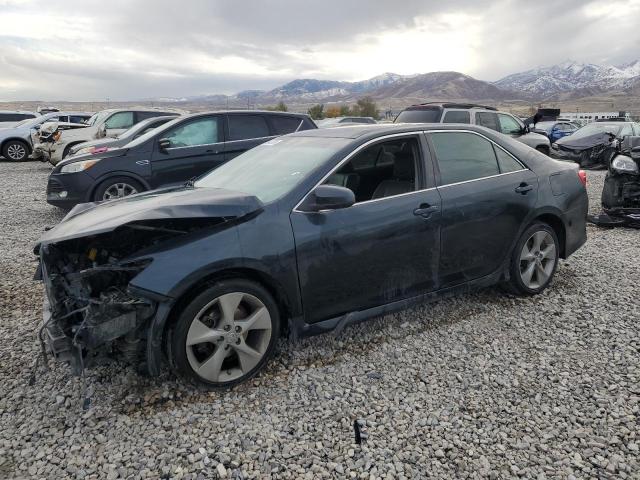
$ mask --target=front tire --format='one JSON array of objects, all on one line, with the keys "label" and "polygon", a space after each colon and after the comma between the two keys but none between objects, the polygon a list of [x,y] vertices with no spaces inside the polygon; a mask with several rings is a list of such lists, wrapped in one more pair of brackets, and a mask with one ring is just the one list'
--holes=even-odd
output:
[{"label": "front tire", "polygon": [[512,254],[510,269],[510,277],[506,285],[507,289],[512,293],[525,296],[539,294],[547,288],[551,282],[557,268],[559,256],[559,242],[555,232],[547,223],[536,222],[525,230],[518,241]]},{"label": "front tire", "polygon": [[276,343],[280,335],[280,321],[279,310],[273,297],[260,285],[243,279],[232,279],[219,282],[202,292],[189,303],[180,315],[171,335],[170,357],[172,361],[182,375],[198,384],[215,388],[227,388],[245,381],[257,374],[266,364],[275,351]]},{"label": "front tire", "polygon": [[99,184],[94,193],[93,198],[94,201],[103,201],[121,198],[141,192],[145,190],[143,186],[137,181],[129,177],[121,176],[107,179]]},{"label": "front tire", "polygon": [[25,142],[18,140],[11,140],[6,142],[2,149],[2,155],[6,160],[18,162],[26,160],[29,155],[30,151],[29,146]]}]

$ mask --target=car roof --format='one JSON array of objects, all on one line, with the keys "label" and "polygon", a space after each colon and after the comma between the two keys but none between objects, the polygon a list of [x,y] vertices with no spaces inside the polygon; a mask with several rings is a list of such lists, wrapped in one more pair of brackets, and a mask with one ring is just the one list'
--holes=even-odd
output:
[{"label": "car roof", "polygon": [[32,111],[14,110],[0,110],[0,113],[5,114],[9,113],[10,114],[32,114],[36,116],[37,116],[41,115],[37,112]]},{"label": "car roof", "polygon": [[302,113],[288,112],[265,110],[212,110],[214,111],[198,112],[187,114],[182,117],[187,118],[194,118],[200,116],[215,114],[265,114],[282,116],[291,117],[306,118],[310,118],[308,114]]},{"label": "car roof", "polygon": [[291,136],[302,136],[351,139],[366,138],[374,138],[391,134],[399,134],[407,132],[411,132],[431,130],[467,130],[485,134],[488,132],[494,132],[484,127],[469,124],[417,123],[391,123],[389,124],[355,124],[333,129],[315,129],[298,132],[288,135]]},{"label": "car roof", "polygon": [[497,111],[497,108],[491,106],[469,103],[441,102],[428,102],[409,106],[404,110],[414,110],[427,109],[435,107],[446,109],[482,109],[494,111]]}]

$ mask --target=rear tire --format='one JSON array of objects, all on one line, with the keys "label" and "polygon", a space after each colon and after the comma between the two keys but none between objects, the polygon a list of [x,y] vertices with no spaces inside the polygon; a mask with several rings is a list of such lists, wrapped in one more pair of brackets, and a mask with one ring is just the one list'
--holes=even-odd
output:
[{"label": "rear tire", "polygon": [[547,223],[536,222],[525,230],[516,244],[512,254],[509,273],[511,278],[504,285],[508,291],[516,295],[527,296],[539,294],[549,286],[557,268],[559,256],[559,242],[555,232]]},{"label": "rear tire", "polygon": [[30,153],[30,149],[28,144],[20,140],[11,140],[6,142],[2,148],[2,155],[6,160],[18,162],[25,161],[28,157]]},{"label": "rear tire", "polygon": [[212,388],[227,388],[243,382],[255,376],[266,364],[273,355],[280,335],[280,319],[278,306],[272,296],[259,284],[243,279],[230,279],[221,281],[206,289],[192,300],[182,311],[170,336],[170,360],[177,368],[179,373],[197,384]]},{"label": "rear tire", "polygon": [[96,189],[93,196],[93,201],[99,201],[112,200],[117,198],[121,198],[141,192],[145,190],[144,186],[139,182],[129,177],[121,176],[110,178],[100,183]]}]

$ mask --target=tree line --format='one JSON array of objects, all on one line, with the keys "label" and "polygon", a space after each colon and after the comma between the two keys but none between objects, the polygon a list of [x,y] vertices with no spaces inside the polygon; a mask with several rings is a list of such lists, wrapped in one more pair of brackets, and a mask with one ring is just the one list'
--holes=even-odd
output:
[{"label": "tree line", "polygon": [[[375,119],[380,119],[380,112],[376,103],[371,97],[367,96],[357,100],[356,104],[348,105],[350,104],[330,105],[325,108],[325,104],[317,104],[308,109],[307,114],[315,120],[330,118],[349,116],[362,117],[371,117]],[[288,112],[288,106],[281,100],[277,105],[265,108],[268,110]]]}]

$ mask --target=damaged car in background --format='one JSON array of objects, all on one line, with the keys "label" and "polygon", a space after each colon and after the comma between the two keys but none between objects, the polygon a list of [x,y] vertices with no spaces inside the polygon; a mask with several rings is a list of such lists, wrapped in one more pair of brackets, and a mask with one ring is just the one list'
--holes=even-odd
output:
[{"label": "damaged car in background", "polygon": [[625,137],[629,136],[640,135],[640,125],[634,122],[618,121],[595,121],[577,130],[570,135],[559,139],[551,145],[551,157],[556,159],[576,162],[582,168],[607,168],[613,156],[617,154],[620,144]]},{"label": "damaged car in background", "polygon": [[36,277],[45,283],[44,323],[39,331],[44,353],[71,364],[76,374],[106,357],[126,360],[156,376],[166,364],[193,382],[212,387],[229,387],[255,375],[273,354],[278,338],[284,334],[297,338],[332,331],[337,334],[351,324],[458,292],[500,283],[516,295],[536,295],[550,286],[560,258],[567,258],[586,242],[585,218],[588,206],[584,173],[571,163],[557,162],[500,133],[472,125],[397,124],[308,130],[272,139],[242,154],[199,179],[182,186],[141,193],[111,201],[77,205],[58,225],[44,233],[35,249],[40,264]]},{"label": "damaged car in background", "polygon": [[625,226],[640,228],[640,136],[625,137],[620,147],[620,152],[615,155],[609,166],[605,180],[601,199],[603,211],[600,215],[589,215],[589,221],[599,226],[609,227],[618,226]]}]

